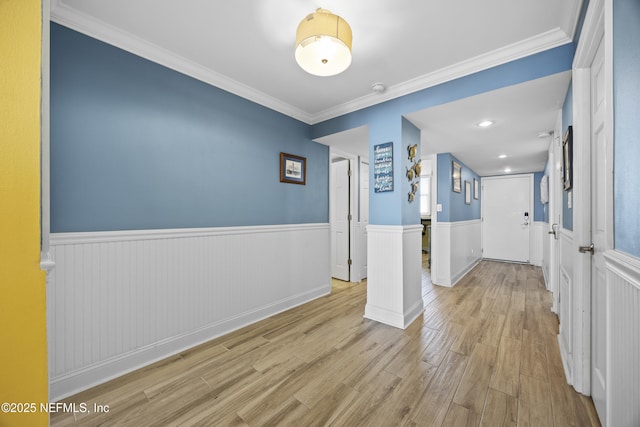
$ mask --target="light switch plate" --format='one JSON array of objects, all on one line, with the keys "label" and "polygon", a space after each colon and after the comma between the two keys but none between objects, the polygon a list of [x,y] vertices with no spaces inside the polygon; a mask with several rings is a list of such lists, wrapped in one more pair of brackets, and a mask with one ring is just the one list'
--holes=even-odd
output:
[{"label": "light switch plate", "polygon": [[437,204],[436,207],[437,212],[442,212],[443,209],[442,204]]}]

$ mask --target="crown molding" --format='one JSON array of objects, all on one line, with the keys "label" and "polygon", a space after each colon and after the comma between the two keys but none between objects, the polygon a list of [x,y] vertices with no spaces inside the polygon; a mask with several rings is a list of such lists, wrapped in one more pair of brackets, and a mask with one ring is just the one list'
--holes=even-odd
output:
[{"label": "crown molding", "polygon": [[51,10],[50,17],[52,21],[161,65],[209,84],[303,122],[311,125],[346,114],[471,74],[565,44],[572,40],[565,32],[558,28],[522,41],[432,72],[390,87],[383,94],[370,94],[316,113],[309,113],[219,73],[127,32],[92,17],[64,4],[62,0],[51,0]]},{"label": "crown molding", "polygon": [[572,41],[560,27],[544,33],[487,53],[469,59],[390,87],[383,94],[370,94],[354,100],[323,111],[314,115],[312,124],[321,122],[364,108],[406,95],[446,82],[469,75],[550,49],[561,46]]},{"label": "crown molding", "polygon": [[282,101],[183,57],[166,49],[76,10],[66,5],[60,0],[52,0],[50,20],[84,34],[191,77],[209,84],[308,124],[314,120],[312,115]]}]

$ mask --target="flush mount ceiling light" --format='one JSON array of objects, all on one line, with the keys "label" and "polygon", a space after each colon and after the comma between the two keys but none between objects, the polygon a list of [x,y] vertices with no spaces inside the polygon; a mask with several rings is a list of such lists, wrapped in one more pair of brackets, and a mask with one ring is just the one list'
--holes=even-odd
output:
[{"label": "flush mount ceiling light", "polygon": [[489,120],[485,120],[480,122],[477,124],[478,127],[485,128],[490,126],[494,124],[496,122]]},{"label": "flush mount ceiling light", "polygon": [[497,157],[501,159],[508,157],[507,156],[506,154],[505,154],[501,154]]},{"label": "flush mount ceiling light", "polygon": [[300,67],[309,73],[318,76],[330,76],[338,74],[347,69],[351,63],[352,32],[348,23],[342,18],[325,9],[319,8],[302,20],[297,28],[295,58]]}]

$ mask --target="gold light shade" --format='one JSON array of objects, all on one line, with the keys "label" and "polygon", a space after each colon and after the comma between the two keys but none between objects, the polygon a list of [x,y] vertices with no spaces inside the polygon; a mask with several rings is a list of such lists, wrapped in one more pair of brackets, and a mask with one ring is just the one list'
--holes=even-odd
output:
[{"label": "gold light shade", "polygon": [[319,8],[302,20],[297,28],[295,58],[300,67],[310,74],[321,76],[330,76],[338,74],[347,69],[351,63],[352,32],[348,23],[342,18],[324,9]]}]

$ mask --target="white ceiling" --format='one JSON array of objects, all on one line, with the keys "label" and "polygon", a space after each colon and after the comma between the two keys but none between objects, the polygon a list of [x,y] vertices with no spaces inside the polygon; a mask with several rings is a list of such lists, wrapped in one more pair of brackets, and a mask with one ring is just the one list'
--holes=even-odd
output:
[{"label": "white ceiling", "polygon": [[[257,1],[182,0],[52,0],[52,20],[311,124],[509,61],[567,43],[572,40],[582,0],[539,0],[535,1],[493,0],[478,1],[370,0],[365,1],[313,0],[261,0]],[[532,151],[532,140],[512,132],[527,127],[541,127],[535,132],[552,129],[554,120],[532,119],[558,110],[558,94],[565,94],[569,79],[565,76],[549,82],[520,89],[513,87],[521,95],[511,98],[505,88],[494,97],[482,94],[483,102],[462,101],[411,115],[411,121],[426,130],[423,138],[430,147],[456,147],[448,150],[480,173],[482,168],[465,159],[465,152],[480,144],[487,152],[504,149],[505,141],[528,146],[518,151],[520,160],[525,165],[525,150]],[[353,63],[347,71],[334,77],[318,77],[307,74],[298,67],[294,58],[295,31],[299,22],[319,6],[346,18],[353,30]],[[485,115],[483,107],[493,104],[503,126],[484,134],[500,136],[499,141],[446,131],[463,127],[469,118]],[[358,152],[367,141],[357,140],[368,133],[362,129],[335,137],[345,151]],[[388,88],[381,94],[372,93],[371,84],[382,82]],[[537,150],[529,162],[539,166],[541,153]],[[443,114],[449,126],[434,125],[436,119],[444,124]],[[507,121],[519,120],[518,124],[506,125]],[[500,102],[509,104],[509,109],[501,108]],[[329,137],[324,143],[333,144]]]}]

